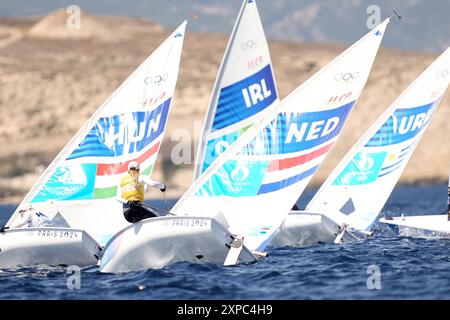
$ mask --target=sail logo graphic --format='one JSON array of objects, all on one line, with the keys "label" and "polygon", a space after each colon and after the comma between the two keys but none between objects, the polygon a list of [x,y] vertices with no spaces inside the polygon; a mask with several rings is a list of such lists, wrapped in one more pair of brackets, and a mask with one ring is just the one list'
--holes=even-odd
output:
[{"label": "sail logo graphic", "polygon": [[277,118],[264,128],[260,134],[247,144],[245,152],[248,154],[261,155],[268,155],[285,154],[297,152],[325,144],[339,134],[355,102],[353,101],[336,108],[322,111],[312,112],[282,112],[278,114]]},{"label": "sail logo graphic", "polygon": [[251,182],[246,180],[249,178],[250,173],[250,169],[246,165],[241,163],[237,163],[235,168],[230,172],[229,177],[228,174],[222,176],[228,188],[228,191],[235,193],[241,192],[243,188],[250,186]]},{"label": "sail logo graphic", "polygon": [[328,101],[328,104],[337,104],[337,103],[341,104],[348,100],[352,95],[352,94],[351,90],[350,92],[343,94],[344,95],[330,97]]},{"label": "sail logo graphic", "polygon": [[139,116],[133,117],[133,121],[127,121],[126,117],[118,121],[116,125],[105,127],[104,138],[104,145],[111,149],[116,149],[125,144],[136,144],[149,138],[156,132],[159,130],[161,122],[162,112],[160,110],[152,116],[146,117]]},{"label": "sail logo graphic", "polygon": [[200,188],[197,194],[211,196],[222,196],[224,195],[233,197],[248,196],[252,196],[257,194],[263,178],[268,166],[269,161],[244,161],[228,160],[211,178],[211,179]]},{"label": "sail logo graphic", "polygon": [[144,78],[144,83],[148,86],[161,85],[168,77],[168,73],[164,73],[166,74],[160,75],[148,76]]},{"label": "sail logo graphic", "polygon": [[268,89],[266,84],[265,79],[261,79],[259,83],[256,83],[252,84],[247,88],[242,89],[242,93],[245,103],[246,107],[249,108],[263,101],[267,98],[271,96],[272,92]]},{"label": "sail logo graphic", "polygon": [[203,161],[202,173],[204,172],[215,159],[222,153],[226,151],[228,147],[242,135],[250,126],[250,124],[240,129],[224,135],[215,139],[208,140]]},{"label": "sail logo graphic", "polygon": [[133,112],[107,117],[100,118],[94,126],[83,140],[67,159],[68,160],[84,157],[114,157],[141,151],[159,136],[164,130],[170,105],[170,98],[150,112]]},{"label": "sail logo graphic", "polygon": [[248,177],[250,173],[249,169],[248,167],[244,165],[240,165],[233,170],[230,175],[232,180],[238,182],[245,181]]},{"label": "sail logo graphic", "polygon": [[82,200],[91,199],[94,185],[96,170],[96,164],[83,164],[73,163],[69,165],[58,167],[39,192],[32,201],[32,203],[39,202],[43,202],[53,200]]},{"label": "sail logo graphic", "polygon": [[338,176],[331,185],[342,186],[361,185],[370,183],[376,181],[385,159],[387,154],[386,152],[379,152],[377,153],[357,153],[351,161]]},{"label": "sail logo graphic", "polygon": [[438,79],[445,78],[449,76],[450,75],[450,71],[447,69],[443,69],[445,70],[441,70],[437,71],[435,77]]},{"label": "sail logo graphic", "polygon": [[212,128],[214,130],[218,130],[239,122],[252,116],[269,106],[277,99],[277,94],[270,64],[253,74],[239,81],[222,88],[218,99],[216,111]]},{"label": "sail logo graphic", "polygon": [[166,92],[162,92],[162,93],[156,95],[152,97],[150,97],[146,99],[142,102],[140,103],[140,107],[143,108],[147,108],[156,105],[164,100],[166,96]]},{"label": "sail logo graphic", "polygon": [[253,69],[260,66],[264,61],[264,57],[261,55],[248,61],[247,66],[248,69]]},{"label": "sail logo graphic", "polygon": [[438,101],[422,106],[413,108],[403,109],[397,109],[394,113],[383,125],[369,141],[366,145],[367,147],[384,146],[395,144],[406,141],[413,138],[421,132],[427,125],[430,121]]},{"label": "sail logo graphic", "polygon": [[344,82],[349,83],[355,80],[359,77],[359,72],[357,71],[352,73],[353,72],[337,73],[335,74],[334,79],[336,82],[340,83]]},{"label": "sail logo graphic", "polygon": [[328,141],[339,134],[354,103],[354,101],[338,108],[324,111],[305,113],[300,113],[289,116],[286,115],[284,121],[284,126],[288,128],[288,130],[280,130],[287,132],[284,140],[285,148],[293,152],[313,147]]},{"label": "sail logo graphic", "polygon": [[292,143],[295,139],[295,142],[308,141],[315,140],[326,136],[335,130],[338,126],[340,122],[340,117],[334,117],[329,119],[310,122],[302,122],[299,129],[298,123],[291,123],[289,129],[286,139],[285,143]]},{"label": "sail logo graphic", "polygon": [[257,41],[255,40],[248,40],[246,41],[241,43],[241,48],[244,50],[249,49],[253,49],[257,47]]},{"label": "sail logo graphic", "polygon": [[[424,124],[427,117],[427,113],[422,113],[418,114],[415,114],[407,116],[403,116],[399,119],[394,115],[392,120],[393,124],[392,128],[394,133],[398,133],[399,135],[403,135],[413,131],[421,129]],[[429,117],[431,114],[428,113]]]}]

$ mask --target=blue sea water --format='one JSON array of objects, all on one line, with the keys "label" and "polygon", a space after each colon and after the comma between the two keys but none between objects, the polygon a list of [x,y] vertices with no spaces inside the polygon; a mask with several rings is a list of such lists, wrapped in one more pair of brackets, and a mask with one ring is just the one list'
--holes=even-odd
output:
[{"label": "blue sea water", "polygon": [[[64,267],[22,267],[0,271],[0,299],[181,299],[256,299],[260,300],[273,299],[450,299],[450,239],[417,239],[397,236],[383,225],[377,225],[378,231],[374,237],[362,241],[344,245],[324,244],[300,248],[286,247],[268,248],[269,257],[255,263],[226,267],[208,264],[177,263],[161,269],[123,274],[101,274],[96,266],[81,269],[80,289],[69,289],[67,283],[71,274]],[[392,215],[441,214],[447,211],[447,186],[442,184],[423,186],[397,186],[382,212]],[[367,284],[374,268],[380,268],[380,289],[369,289]],[[0,222],[4,224],[16,206],[0,206]],[[307,192],[300,200],[300,204],[312,196],[313,192]]]}]

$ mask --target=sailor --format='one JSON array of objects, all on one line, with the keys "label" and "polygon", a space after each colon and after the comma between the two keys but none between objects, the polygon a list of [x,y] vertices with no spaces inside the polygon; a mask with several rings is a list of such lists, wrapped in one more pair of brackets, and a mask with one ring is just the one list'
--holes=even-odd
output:
[{"label": "sailor", "polygon": [[152,180],[147,176],[140,174],[140,166],[138,162],[133,161],[128,164],[128,175],[122,178],[117,193],[117,200],[123,203],[123,213],[126,220],[131,223],[135,223],[146,218],[158,217],[159,215],[151,208],[143,204],[145,191],[147,186],[158,188],[164,193],[166,189],[166,185],[160,182]]},{"label": "sailor", "polygon": [[36,227],[42,227],[46,226],[51,225],[50,219],[43,213],[36,210],[31,206],[22,207],[18,212],[20,216],[15,220],[13,224],[7,227],[1,227],[0,232],[5,232],[6,229],[13,228]]}]

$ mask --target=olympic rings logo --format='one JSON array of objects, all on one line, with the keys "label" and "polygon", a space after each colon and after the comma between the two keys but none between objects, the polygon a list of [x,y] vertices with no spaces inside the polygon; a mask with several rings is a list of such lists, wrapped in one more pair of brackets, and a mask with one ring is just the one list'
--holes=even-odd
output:
[{"label": "olympic rings logo", "polygon": [[151,86],[156,85],[160,85],[168,78],[168,74],[166,72],[164,75],[148,76],[144,79],[144,83],[147,85]]},{"label": "olympic rings logo", "polygon": [[241,48],[244,50],[248,49],[252,49],[256,48],[257,44],[257,42],[253,40],[247,40],[246,42],[242,42],[241,44]]},{"label": "olympic rings logo", "polygon": [[444,70],[437,71],[436,74],[436,78],[440,79],[441,78],[447,78],[445,77],[449,76],[450,72],[448,69],[444,69]]},{"label": "olympic rings logo", "polygon": [[352,73],[348,72],[344,73],[339,73],[335,74],[334,79],[335,81],[340,82],[344,81],[345,82],[350,83],[351,81],[356,80],[359,76],[359,72],[357,71]]}]

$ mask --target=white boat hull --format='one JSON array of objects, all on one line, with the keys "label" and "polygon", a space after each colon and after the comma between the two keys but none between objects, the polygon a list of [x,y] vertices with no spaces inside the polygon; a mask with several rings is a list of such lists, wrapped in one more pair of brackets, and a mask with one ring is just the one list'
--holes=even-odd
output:
[{"label": "white boat hull", "polygon": [[436,215],[414,216],[395,217],[387,219],[382,217],[379,221],[382,223],[388,224],[391,228],[393,230],[400,235],[423,238],[436,237],[450,237],[450,221],[448,221],[448,216],[444,214],[445,215]]},{"label": "white boat hull", "polygon": [[[338,235],[342,230],[340,225],[323,214],[300,211],[291,211],[281,226],[274,235],[270,245],[273,246],[306,246],[321,243],[333,243]],[[350,242],[356,239],[346,232],[345,232],[341,242],[345,243]]]},{"label": "white boat hull", "polygon": [[0,268],[8,268],[18,266],[27,266],[44,264],[47,265],[76,265],[81,267],[97,264],[101,249],[99,244],[83,230],[68,228],[45,227],[39,228],[31,228],[9,229],[4,233],[0,233]]},{"label": "white boat hull", "polygon": [[[100,258],[100,272],[123,272],[136,271],[154,268],[160,268],[170,264],[183,261],[197,263],[210,263],[223,265],[229,252],[229,248],[234,236],[226,230],[215,219],[199,217],[169,217],[165,216],[143,220],[127,227],[116,234],[106,245]],[[245,262],[253,262],[255,258],[245,245],[239,256],[239,260]]]}]

